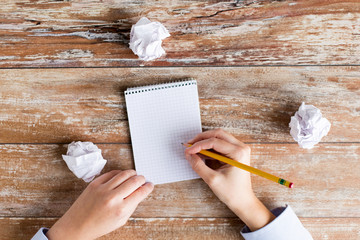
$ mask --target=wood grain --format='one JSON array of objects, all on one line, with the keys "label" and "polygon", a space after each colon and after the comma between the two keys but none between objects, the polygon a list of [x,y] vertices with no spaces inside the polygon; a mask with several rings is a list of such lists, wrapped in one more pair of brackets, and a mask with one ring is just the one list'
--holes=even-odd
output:
[{"label": "wood grain", "polygon": [[[356,0],[301,0],[295,1],[251,0],[239,1],[237,5],[232,1],[197,1],[193,0],[183,1],[132,1],[118,0],[94,1],[90,0],[76,1],[64,1],[2,0],[0,4],[0,67],[68,67],[115,66],[149,66],[250,65],[290,65],[359,64],[360,56],[360,3]],[[139,61],[128,47],[130,29],[143,15],[154,21],[160,21],[169,29],[171,36],[163,42],[167,55],[155,61],[147,62]]]},{"label": "wood grain", "polygon": [[[172,81],[192,77],[198,80],[202,124],[204,130],[222,127],[252,147],[252,165],[295,182],[295,188],[291,190],[256,176],[252,177],[255,193],[269,209],[290,204],[315,239],[360,240],[360,194],[359,190],[360,130],[360,67],[349,65],[360,65],[360,3],[356,0],[288,0],[200,1],[190,0],[184,1],[72,0],[68,1],[36,0],[1,0],[0,5],[0,240],[17,239],[29,239],[42,226],[50,227],[70,206],[87,185],[70,172],[61,157],[66,151],[66,143],[76,140],[96,142],[108,163],[103,171],[134,168],[123,92],[127,87]],[[217,199],[202,180],[194,180],[156,186],[154,192],[139,206],[127,225],[101,239],[200,239],[242,239],[239,233],[243,223]],[[303,101],[315,105],[332,124],[329,135],[312,150],[300,149],[289,134],[288,122]],[[163,42],[166,55],[154,61],[141,62],[128,47],[131,26],[144,16],[164,24],[172,35]],[[287,65],[279,68],[273,65]]]},{"label": "wood grain", "polygon": [[[125,226],[101,238],[101,240],[120,239],[118,238],[131,240],[136,239],[190,239],[206,240],[210,239],[215,240],[232,239],[236,240],[243,239],[239,233],[243,225],[237,218],[143,218],[131,218]],[[300,220],[312,235],[314,240],[335,239],[360,240],[360,218],[301,218]],[[54,218],[0,218],[0,236],[1,240],[29,239],[36,233],[39,228],[45,226],[49,227],[57,220]]]},{"label": "wood grain", "polygon": [[[311,150],[303,150],[294,144],[251,144],[252,152],[252,165],[265,171],[278,175],[295,183],[295,189],[290,189],[254,175],[253,180],[254,189],[257,195],[270,209],[288,204],[292,206],[299,217],[360,217],[360,193],[356,184],[360,181],[359,168],[360,144],[322,144]],[[2,187],[0,191],[0,216],[19,217],[34,217],[38,216],[59,217],[66,211],[79,195],[86,185],[81,179],[77,179],[68,169],[65,163],[61,158],[61,154],[66,153],[66,146],[54,144],[18,145],[0,145],[0,179]],[[157,185],[150,197],[140,204],[133,216],[142,217],[234,217],[233,213],[217,199],[204,182],[200,179],[169,184]],[[127,169],[134,168],[130,145],[122,144],[98,144],[108,162],[103,172],[115,169]]]},{"label": "wood grain", "polygon": [[130,143],[125,101],[123,92],[127,87],[167,82],[192,77],[198,80],[202,125],[205,130],[221,127],[229,131],[245,142],[294,142],[289,132],[290,117],[296,112],[302,101],[320,108],[323,114],[332,124],[330,132],[322,141],[327,142],[358,142],[360,129],[360,67],[337,67],[238,67],[218,68],[214,67],[200,68],[195,67],[175,68],[140,68],[74,69],[40,69],[0,70],[0,86],[0,143],[68,143],[74,140],[87,140],[100,143]]}]

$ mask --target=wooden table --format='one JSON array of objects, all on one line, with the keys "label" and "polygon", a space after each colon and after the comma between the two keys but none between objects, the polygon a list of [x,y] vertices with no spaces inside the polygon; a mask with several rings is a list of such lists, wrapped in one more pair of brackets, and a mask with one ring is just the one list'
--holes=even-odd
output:
[{"label": "wooden table", "polygon": [[[255,176],[253,182],[255,193],[269,208],[290,204],[315,239],[360,239],[360,140],[360,1],[319,0],[279,1],[261,0],[232,2],[181,0],[168,1],[82,0],[73,1],[1,0],[0,5],[0,137],[0,239],[28,239],[42,226],[51,226],[68,208],[87,185],[70,172],[61,157],[66,151],[67,144],[75,140],[95,142],[103,151],[103,157],[109,161],[104,170],[134,168],[123,91],[128,87],[195,77],[198,81],[203,130],[222,127],[252,147],[252,165],[286,178],[295,182],[295,188],[291,190]],[[126,226],[101,239],[242,239],[239,232],[243,225],[213,194],[201,179],[157,186],[149,198],[142,202]],[[330,132],[313,150],[300,149],[290,136],[288,123],[302,101],[317,106],[332,124]],[[162,43],[167,55],[155,61],[141,62],[128,47],[130,27],[142,16],[162,22],[172,34]]]}]

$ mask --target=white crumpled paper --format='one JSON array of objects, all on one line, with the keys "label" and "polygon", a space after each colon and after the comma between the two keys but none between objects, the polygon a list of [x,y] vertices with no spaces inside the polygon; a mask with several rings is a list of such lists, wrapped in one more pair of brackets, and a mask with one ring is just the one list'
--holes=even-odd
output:
[{"label": "white crumpled paper", "polygon": [[161,45],[162,44],[162,40],[170,36],[168,31],[161,23],[157,22],[152,22],[148,19],[146,17],[142,17],[136,24],[132,26],[130,37],[130,48],[134,53],[134,54],[138,55],[141,60],[149,61],[158,58],[165,53],[165,52]]},{"label": "white crumpled paper", "polygon": [[306,149],[310,149],[322,139],[322,137],[326,136],[330,129],[331,125],[329,121],[325,118],[323,118],[320,110],[312,105],[307,105],[303,102],[294,116],[291,117],[291,120],[289,125],[291,129],[290,133],[294,140],[298,142],[299,146]]},{"label": "white crumpled paper", "polygon": [[62,155],[63,159],[66,163],[68,167],[78,178],[82,178],[85,182],[89,182],[93,180],[95,176],[99,174],[105,165],[107,160],[103,159],[101,154],[101,150],[95,145],[91,142],[83,142],[79,141],[77,142],[73,142],[68,145],[67,155]]}]

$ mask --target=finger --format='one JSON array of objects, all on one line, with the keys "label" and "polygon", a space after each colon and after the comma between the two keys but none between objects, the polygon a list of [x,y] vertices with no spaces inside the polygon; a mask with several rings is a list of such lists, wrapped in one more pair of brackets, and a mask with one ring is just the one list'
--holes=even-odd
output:
[{"label": "finger", "polygon": [[128,179],[136,175],[136,171],[132,169],[128,170],[125,170],[120,172],[114,176],[109,180],[105,183],[108,189],[113,189],[117,188],[117,187]]},{"label": "finger", "polygon": [[196,136],[191,140],[188,142],[191,144],[205,139],[214,138],[218,138],[226,141],[236,145],[242,145],[243,143],[236,138],[234,136],[227,132],[222,129],[219,128],[219,129],[212,130],[201,133]]},{"label": "finger", "polygon": [[133,192],[126,198],[124,200],[126,203],[131,205],[135,207],[142,201],[153,191],[154,187],[154,186],[152,183],[148,182],[141,186]]},{"label": "finger", "polygon": [[145,184],[146,181],[144,176],[138,175],[131,177],[124,182],[115,189],[118,194],[120,197],[125,198],[127,197],[140,187]]},{"label": "finger", "polygon": [[193,170],[207,183],[209,182],[209,180],[213,178],[213,176],[217,174],[216,171],[207,166],[205,163],[198,155],[194,154],[192,155],[188,154],[187,153],[186,158],[190,164]]},{"label": "finger", "polygon": [[224,140],[216,138],[211,138],[203,140],[202,140],[195,143],[190,147],[185,150],[185,154],[194,154],[198,153],[202,150],[211,149],[213,149],[218,152],[228,156],[231,157],[235,157],[234,155],[238,149],[240,147],[238,146],[230,143]]},{"label": "finger", "polygon": [[116,175],[122,171],[123,170],[112,170],[112,171],[105,173],[99,176],[92,181],[94,183],[102,184],[107,182],[108,181]]}]

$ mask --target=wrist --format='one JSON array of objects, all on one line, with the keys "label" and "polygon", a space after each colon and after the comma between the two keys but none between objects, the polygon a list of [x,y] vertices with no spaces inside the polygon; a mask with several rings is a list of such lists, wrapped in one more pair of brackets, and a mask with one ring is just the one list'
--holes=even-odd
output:
[{"label": "wrist", "polygon": [[242,204],[238,204],[238,206],[234,206],[229,208],[248,226],[251,231],[255,231],[265,226],[275,219],[275,217],[263,204],[255,195],[253,195],[247,199],[247,201]]},{"label": "wrist", "polygon": [[253,209],[257,203],[258,199],[257,198],[252,191],[249,195],[248,193],[244,199],[244,196],[241,200],[237,200],[235,199],[228,203],[225,204],[229,207],[230,211],[231,210],[241,219],[245,216],[250,215],[248,214],[252,211],[249,209]]},{"label": "wrist", "polygon": [[75,229],[77,228],[73,226],[71,226],[68,224],[61,218],[50,228],[46,234],[46,235],[49,240],[60,240],[64,239],[71,240],[79,240],[83,239],[83,235],[82,237],[80,233],[79,235],[79,229]]}]

